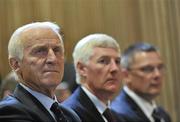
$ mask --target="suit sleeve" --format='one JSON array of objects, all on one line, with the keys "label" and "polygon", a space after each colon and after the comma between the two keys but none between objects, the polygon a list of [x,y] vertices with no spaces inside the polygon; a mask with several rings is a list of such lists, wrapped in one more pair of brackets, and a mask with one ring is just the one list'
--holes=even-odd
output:
[{"label": "suit sleeve", "polygon": [[16,105],[16,107],[10,106],[6,106],[4,107],[0,106],[0,121],[3,122],[32,122],[33,120],[28,113],[23,110],[19,109]]}]

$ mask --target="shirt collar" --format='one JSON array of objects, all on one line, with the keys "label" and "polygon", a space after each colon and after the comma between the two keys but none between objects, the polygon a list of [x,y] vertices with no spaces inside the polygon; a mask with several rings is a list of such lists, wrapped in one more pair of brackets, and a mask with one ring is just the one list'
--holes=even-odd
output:
[{"label": "shirt collar", "polygon": [[106,108],[110,106],[110,101],[108,101],[108,106],[105,104],[100,100],[86,88],[87,87],[82,86],[81,87],[84,91],[94,104],[100,113],[103,114],[103,112],[104,112]]},{"label": "shirt collar", "polygon": [[152,117],[152,113],[153,111],[157,106],[155,102],[156,101],[153,101],[150,103],[138,95],[133,91],[126,86],[123,87],[125,88],[123,88],[128,95],[132,98],[141,109],[145,114],[151,121],[155,121],[154,120]]},{"label": "shirt collar", "polygon": [[38,99],[47,110],[50,111],[50,108],[54,102],[57,102],[57,99],[55,95],[55,99],[53,99],[39,92],[33,90],[21,83],[20,84],[20,85],[33,95],[36,99]]}]

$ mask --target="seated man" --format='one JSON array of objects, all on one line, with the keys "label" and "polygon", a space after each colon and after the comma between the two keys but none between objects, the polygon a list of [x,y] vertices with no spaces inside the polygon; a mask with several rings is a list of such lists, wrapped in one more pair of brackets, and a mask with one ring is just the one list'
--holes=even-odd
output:
[{"label": "seated man", "polygon": [[62,82],[56,87],[56,91],[55,92],[58,102],[60,102],[60,103],[67,99],[71,94],[71,91],[70,90],[67,82]]},{"label": "seated man", "polygon": [[115,112],[111,111],[109,116],[107,118],[107,113],[110,109],[109,110],[109,105],[110,101],[113,97],[119,91],[120,87],[121,74],[120,61],[120,48],[117,42],[111,37],[107,35],[103,34],[92,34],[85,37],[77,43],[74,49],[73,54],[74,64],[76,72],[76,81],[80,85],[70,97],[62,103],[64,106],[72,108],[79,116],[83,122],[121,122],[120,117],[116,116]]},{"label": "seated man", "polygon": [[12,94],[17,84],[18,83],[16,79],[16,75],[15,72],[12,71],[7,74],[7,75],[2,81],[1,90],[0,88],[1,99],[2,99],[7,96]]},{"label": "seated man", "polygon": [[170,122],[170,118],[168,114],[160,107],[157,106],[154,100],[160,93],[163,82],[164,73],[165,67],[160,54],[158,50],[153,46],[149,44],[145,43],[138,43],[134,45],[132,45],[127,49],[125,51],[122,56],[121,61],[121,66],[123,71],[125,75],[124,82],[125,80],[125,85],[120,93],[112,103],[112,109],[119,113],[127,122]]},{"label": "seated man", "polygon": [[18,77],[18,84],[14,91],[13,95],[7,97],[0,102],[0,121],[3,122],[79,122],[80,120],[76,113],[71,110],[67,108],[61,106],[57,102],[55,94],[55,90],[58,85],[63,77],[64,67],[64,47],[62,38],[59,33],[60,29],[58,25],[50,22],[36,22],[29,24],[25,25],[17,29],[12,35],[8,45],[9,61],[10,65]]}]

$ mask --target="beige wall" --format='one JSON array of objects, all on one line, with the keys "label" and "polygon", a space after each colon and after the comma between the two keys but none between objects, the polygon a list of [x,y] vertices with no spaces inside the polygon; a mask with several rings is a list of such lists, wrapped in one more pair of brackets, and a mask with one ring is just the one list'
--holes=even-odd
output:
[{"label": "beige wall", "polygon": [[149,42],[156,45],[160,48],[165,61],[167,65],[167,73],[162,93],[158,99],[158,102],[165,107],[167,111],[171,114],[174,122],[180,121],[180,99],[180,95],[177,90],[180,89],[180,74],[179,76],[180,68],[180,47],[180,24],[180,1],[176,0],[0,0],[0,70],[0,74],[3,78],[10,70],[7,58],[7,44],[11,34],[18,27],[24,24],[35,21],[45,21],[49,20],[60,24],[64,31],[65,35],[65,44],[67,60],[70,61],[72,60],[71,54],[74,46],[76,42],[84,36],[91,33],[105,33],[110,35],[117,39],[122,49],[126,48],[130,44],[134,42],[140,41],[144,41]]}]

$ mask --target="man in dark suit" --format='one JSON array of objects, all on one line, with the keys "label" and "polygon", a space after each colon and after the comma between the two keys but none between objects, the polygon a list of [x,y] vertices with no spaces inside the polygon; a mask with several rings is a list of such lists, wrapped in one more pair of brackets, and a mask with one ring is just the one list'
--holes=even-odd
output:
[{"label": "man in dark suit", "polygon": [[[120,63],[120,49],[118,43],[111,37],[107,35],[103,34],[92,34],[85,37],[78,42],[74,49],[73,54],[74,62],[76,73],[76,81],[80,85],[70,97],[62,103],[64,106],[72,108],[79,116],[83,122],[117,122],[115,121],[121,122],[120,116],[116,116],[116,113],[109,109],[109,105],[110,101],[113,97],[119,91],[120,87],[121,72]],[[106,113],[110,110],[108,118]]]},{"label": "man in dark suit", "polygon": [[163,81],[165,67],[160,54],[157,48],[150,44],[146,43],[138,43],[128,47],[123,54],[121,60],[121,65],[123,72],[125,76],[124,78],[125,84],[122,91],[120,93],[112,103],[112,109],[119,113],[127,122],[171,122],[170,118],[168,114],[162,107],[158,107],[154,100],[160,93]]},{"label": "man in dark suit", "polygon": [[14,91],[13,95],[7,97],[0,102],[0,121],[15,122],[79,122],[80,120],[76,113],[71,110],[58,104],[57,99],[55,95],[55,89],[58,85],[63,77],[64,67],[64,48],[63,41],[60,34],[59,35],[60,27],[52,22],[36,22],[29,24],[25,25],[17,29],[12,35],[8,45],[9,61],[10,65],[18,77],[18,84]]}]

